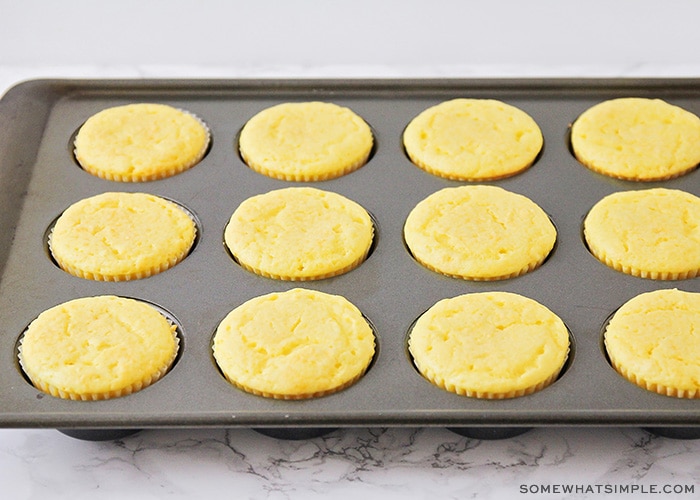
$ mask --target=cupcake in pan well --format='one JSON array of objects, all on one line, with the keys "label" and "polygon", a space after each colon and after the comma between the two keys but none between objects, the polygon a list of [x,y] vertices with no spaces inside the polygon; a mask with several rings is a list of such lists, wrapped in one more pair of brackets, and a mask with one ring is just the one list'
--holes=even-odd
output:
[{"label": "cupcake in pan well", "polygon": [[250,271],[263,276],[276,279],[298,281],[322,279],[346,273],[360,265],[366,258],[371,247],[374,234],[374,224],[368,212],[357,203],[339,194],[310,187],[292,187],[272,191],[251,197],[243,201],[231,216],[224,235],[226,245],[237,262]]},{"label": "cupcake in pan well", "polygon": [[655,188],[643,190],[617,192],[605,197],[595,204],[585,218],[583,228],[586,244],[594,256],[609,267],[624,273],[643,278],[661,280],[672,280],[694,278],[700,271],[700,198],[690,193],[676,189]]},{"label": "cupcake in pan well", "polygon": [[414,164],[432,174],[450,179],[466,181],[484,181],[509,177],[524,171],[534,163],[543,146],[543,137],[539,127],[532,117],[518,108],[500,101],[491,99],[470,99],[460,98],[443,102],[424,110],[409,123],[403,134],[403,143],[407,154]]},{"label": "cupcake in pan well", "polygon": [[145,278],[169,269],[187,256],[195,240],[196,226],[190,214],[175,203],[154,195],[143,193],[108,192],[78,201],[65,210],[56,221],[49,235],[49,246],[51,254],[57,264],[68,273],[82,278],[100,281],[122,281]]},{"label": "cupcake in pan well", "polygon": [[589,108],[574,121],[571,128],[571,146],[574,154],[581,163],[592,170],[611,177],[634,181],[656,181],[670,179],[684,174],[697,167],[700,162],[700,118],[693,113],[659,99],[628,97],[607,100]]},{"label": "cupcake in pan well", "polygon": [[170,323],[156,308],[138,300],[112,296],[98,296],[75,299],[55,306],[41,313],[29,326],[20,340],[19,359],[21,367],[34,386],[47,393],[60,398],[78,400],[103,400],[127,395],[140,390],[156,382],[169,370],[177,355],[179,342],[176,333],[176,326]]},{"label": "cupcake in pan well", "polygon": [[368,124],[351,109],[331,103],[312,101],[313,102],[283,103],[264,109],[250,119],[242,129],[239,138],[239,150],[243,159],[250,168],[269,177],[290,181],[320,181],[343,176],[361,167],[367,162],[373,146],[373,134]]},{"label": "cupcake in pan well", "polygon": [[536,392],[548,386],[558,377],[569,354],[569,332],[562,320],[546,307],[529,298],[509,292],[483,292],[466,294],[438,301],[417,320],[410,332],[408,340],[409,351],[420,373],[438,387],[465,396],[486,399],[502,399],[522,396]]},{"label": "cupcake in pan well", "polygon": [[673,289],[663,289],[637,295],[628,301],[615,312],[605,329],[604,340],[606,351],[614,368],[629,381],[647,390],[672,397],[685,398],[700,398],[700,343],[697,338],[700,327],[700,294]]},{"label": "cupcake in pan well", "polygon": [[554,248],[557,236],[556,229],[547,215],[540,207],[527,197],[493,186],[475,185],[441,189],[419,202],[409,214],[404,225],[404,236],[406,244],[416,260],[429,269],[449,276],[471,280],[499,280],[511,278],[530,272],[541,265]]},{"label": "cupcake in pan well", "polygon": [[136,103],[105,109],[90,117],[80,128],[74,142],[74,154],[81,167],[89,173],[108,180],[124,182],[139,182],[163,179],[177,174],[194,166],[204,157],[210,142],[209,128],[196,116],[186,111],[162,104],[146,103]]},{"label": "cupcake in pan well", "polygon": [[253,298],[231,311],[218,326],[213,341],[213,351],[217,364],[227,380],[244,391],[265,397],[279,399],[306,399],[332,394],[353,384],[362,377],[374,356],[375,342],[373,330],[357,307],[344,297],[306,289],[297,288],[284,292],[277,292]]}]

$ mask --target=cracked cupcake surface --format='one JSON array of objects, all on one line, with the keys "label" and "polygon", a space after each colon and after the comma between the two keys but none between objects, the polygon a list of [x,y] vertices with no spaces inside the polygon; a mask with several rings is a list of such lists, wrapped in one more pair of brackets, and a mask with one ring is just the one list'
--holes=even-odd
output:
[{"label": "cracked cupcake surface", "polygon": [[328,102],[311,101],[307,102],[282,103],[262,110],[250,119],[241,130],[238,147],[242,158],[250,168],[269,177],[290,181],[321,181],[343,176],[361,167],[367,162],[373,146],[374,140],[370,127],[362,118],[349,108]]},{"label": "cracked cupcake surface", "polygon": [[409,214],[404,225],[404,239],[411,253],[416,260],[429,269],[449,276],[471,280],[501,280],[515,277],[532,271],[541,265],[554,248],[557,235],[555,227],[545,212],[529,198],[494,186],[478,185],[443,189],[432,194],[417,204]]},{"label": "cracked cupcake surface", "polygon": [[137,300],[114,296],[97,296],[75,299],[55,306],[41,313],[30,325],[20,340],[19,361],[23,370],[34,385],[44,392],[63,399],[84,400],[100,400],[124,396],[140,390],[158,381],[170,368],[176,357],[179,345],[175,326],[153,306]]},{"label": "cracked cupcake surface", "polygon": [[52,257],[63,270],[78,277],[99,281],[124,281],[145,278],[169,269],[186,257],[195,241],[196,226],[191,216],[176,203],[154,195],[143,193],[108,192],[81,200],[68,207],[56,221],[49,235],[49,246]]},{"label": "cracked cupcake surface", "polygon": [[360,265],[366,258],[371,247],[374,234],[374,224],[368,212],[357,203],[337,193],[308,187],[291,187],[272,191],[245,199],[236,209],[227,224],[224,236],[225,243],[236,261],[247,270],[269,278],[295,281],[318,280],[346,273]]},{"label": "cracked cupcake surface", "polygon": [[621,272],[646,279],[665,280],[687,279],[697,276],[700,270],[700,198],[690,193],[676,189],[654,188],[642,190],[616,192],[603,198],[593,206],[585,218],[583,227],[586,244],[594,256],[609,267]]},{"label": "cracked cupcake surface", "polygon": [[677,398],[700,398],[700,344],[697,340],[697,335],[700,330],[700,294],[674,289],[658,290],[637,295],[621,306],[615,313],[606,327],[604,335],[605,348],[613,367],[629,381],[649,391]]},{"label": "cracked cupcake surface", "polygon": [[573,123],[571,129],[571,144],[574,155],[582,164],[594,171],[611,177],[634,181],[656,181],[670,179],[684,174],[696,168],[700,162],[700,118],[691,112],[662,100],[634,97],[626,97],[603,101],[584,111]]},{"label": "cracked cupcake surface", "polygon": [[74,151],[76,159],[83,169],[96,176],[109,180],[121,182],[140,182],[158,180],[178,174],[196,165],[204,156],[209,146],[210,134],[208,127],[197,117],[190,113],[168,105],[151,103],[136,103],[105,109],[91,116],[80,128],[74,142]]},{"label": "cracked cupcake surface", "polygon": [[358,308],[344,297],[311,290],[297,288],[284,292],[276,292],[253,298],[232,310],[217,327],[213,342],[213,351],[217,364],[228,381],[240,389],[260,396],[278,399],[304,399],[328,395],[352,385],[362,377],[374,356],[375,340],[373,331]]},{"label": "cracked cupcake surface", "polygon": [[403,134],[403,143],[407,154],[415,165],[432,174],[454,180],[471,181],[481,181],[499,179],[512,176],[529,168],[535,161],[543,146],[544,140],[540,128],[532,117],[518,108],[500,101],[491,99],[473,99],[459,98],[440,103],[423,111],[410,121]]},{"label": "cracked cupcake surface", "polygon": [[523,396],[544,389],[557,378],[568,356],[569,350],[569,335],[567,327],[557,315],[535,300],[510,292],[484,292],[466,294],[438,301],[418,319],[409,334],[408,346],[415,364],[421,374],[433,384],[445,390],[466,396],[485,399],[503,399]]}]

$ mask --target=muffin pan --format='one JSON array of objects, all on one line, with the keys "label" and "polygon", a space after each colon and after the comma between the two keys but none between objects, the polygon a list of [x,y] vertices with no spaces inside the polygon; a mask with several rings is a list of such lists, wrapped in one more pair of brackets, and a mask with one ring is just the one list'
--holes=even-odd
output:
[{"label": "muffin pan", "polygon": [[[588,252],[581,236],[582,219],[596,202],[611,192],[661,186],[682,189],[700,196],[700,172],[696,171],[666,182],[640,183],[610,179],[583,167],[571,154],[567,136],[570,124],[587,108],[605,99],[628,96],[659,97],[700,115],[700,81],[668,79],[596,80],[167,80],[35,80],[16,85],[0,101],[0,264],[3,268],[0,283],[0,427],[55,427],[95,439],[120,436],[123,430],[174,427],[254,427],[278,436],[312,435],[314,429],[359,426],[443,426],[458,430],[473,428],[478,437],[495,437],[531,427],[563,425],[626,425],[647,427],[679,437],[700,436],[700,401],[676,399],[648,392],[626,381],[611,368],[602,345],[602,328],[615,309],[640,292],[673,287],[700,293],[699,280],[655,281],[629,276],[606,267]],[[520,108],[535,118],[545,137],[544,149],[533,166],[514,177],[488,183],[528,196],[548,213],[559,232],[556,247],[545,263],[533,272],[506,281],[474,282],[442,276],[421,266],[408,254],[401,231],[409,211],[422,199],[441,188],[465,184],[436,177],[414,166],[404,154],[400,135],[410,120],[427,107],[455,97],[496,98]],[[228,312],[251,297],[301,286],[347,297],[366,315],[375,329],[379,349],[366,375],[351,387],[330,396],[300,401],[272,400],[248,394],[230,385],[217,369],[210,347],[215,329]],[[417,317],[441,298],[487,290],[511,291],[535,299],[560,316],[571,332],[572,351],[560,378],[546,389],[525,397],[494,401],[472,399],[447,392],[424,380],[412,364],[406,345],[407,332]],[[72,298],[110,293],[147,300],[166,311],[180,327],[181,353],[171,371],[157,383],[132,395],[105,401],[83,402],[63,400],[41,393],[26,380],[17,361],[17,343],[25,327],[42,311]],[[366,262],[347,274],[312,282],[286,282],[253,275],[235,263],[222,243],[225,225],[238,204],[250,196],[285,187],[308,185],[342,194],[364,206],[376,220],[376,242]],[[95,282],[67,275],[52,262],[43,240],[53,220],[75,200],[113,190],[149,192],[179,202],[196,216],[199,232],[196,247],[179,265],[149,278],[126,282]],[[262,109],[281,102],[323,100],[350,107],[371,125],[377,143],[368,163],[353,173],[324,182],[296,183],[268,178],[249,169],[237,153],[237,134],[249,118]],[[80,169],[72,155],[72,139],[77,129],[91,115],[107,107],[134,102],[159,102],[195,112],[211,129],[212,147],[198,165],[174,177],[143,183],[120,183],[99,179]]]}]

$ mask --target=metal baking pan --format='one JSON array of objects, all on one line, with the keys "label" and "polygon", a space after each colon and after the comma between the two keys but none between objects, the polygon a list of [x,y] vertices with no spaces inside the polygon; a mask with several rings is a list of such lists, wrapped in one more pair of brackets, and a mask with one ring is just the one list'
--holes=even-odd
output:
[{"label": "metal baking pan", "polygon": [[[700,194],[700,172],[696,171],[670,181],[644,184],[610,179],[586,169],[570,154],[568,127],[584,109],[605,99],[629,96],[659,97],[700,115],[700,81],[689,79],[438,80],[38,80],[22,83],[7,91],[0,104],[0,427],[44,427],[112,433],[124,429],[243,426],[282,432],[357,426],[445,426],[450,428],[491,430],[563,425],[625,425],[682,431],[700,429],[700,402],[653,394],[624,380],[608,363],[601,342],[602,327],[616,308],[640,292],[673,287],[700,292],[698,279],[667,282],[647,280],[619,273],[598,262],[585,248],[580,228],[586,212],[602,197],[615,191],[667,186]],[[400,135],[409,121],[428,106],[456,97],[495,98],[521,108],[536,120],[545,136],[545,148],[534,166],[515,177],[490,183],[528,196],[548,213],[559,231],[556,249],[542,267],[521,277],[497,282],[472,282],[445,277],[423,268],[410,257],[402,238],[403,221],[416,203],[440,188],[462,184],[435,177],[415,167],[404,154]],[[223,245],[223,229],[234,209],[249,196],[296,184],[272,179],[249,170],[237,153],[237,134],[249,118],[262,109],[283,101],[325,100],[350,107],[370,124],[376,137],[376,149],[367,165],[345,177],[312,184],[354,199],[372,213],[377,223],[377,244],[366,262],[346,275],[302,284],[256,277],[233,262]],[[301,286],[342,295],[358,306],[376,328],[378,352],[370,369],[358,383],[334,395],[303,401],[272,400],[241,392],[223,378],[211,357],[211,339],[220,320],[233,308],[254,296]],[[573,348],[563,374],[553,385],[531,396],[490,402],[461,396],[434,387],[415,370],[406,349],[407,332],[415,319],[436,301],[459,294],[487,290],[511,291],[533,298],[559,314],[571,331]],[[181,327],[182,351],[174,367],[161,381],[133,395],[100,402],[65,401],[42,393],[28,383],[17,363],[17,342],[24,329],[41,311],[72,298],[110,293],[147,300],[169,312]],[[146,279],[119,283],[95,282],[70,276],[51,263],[44,240],[47,228],[64,209],[79,199],[110,190],[143,191],[177,200],[193,212],[200,222],[201,234],[193,252],[175,268]],[[202,118],[211,129],[213,141],[207,156],[194,168],[168,179],[137,184],[121,184],[100,179],[80,170],[72,155],[71,137],[88,117],[106,107],[133,102],[160,102],[187,109]]]}]

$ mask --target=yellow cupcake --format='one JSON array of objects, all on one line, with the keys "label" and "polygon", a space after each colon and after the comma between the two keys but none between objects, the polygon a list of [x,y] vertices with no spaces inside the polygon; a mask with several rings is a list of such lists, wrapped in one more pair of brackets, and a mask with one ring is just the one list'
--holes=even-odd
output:
[{"label": "yellow cupcake", "polygon": [[78,201],[65,210],[57,220],[49,236],[49,248],[54,259],[61,268],[72,275],[87,279],[102,281],[123,281],[148,277],[166,270],[180,262],[189,252],[195,240],[196,226],[190,215],[175,203],[150,194],[109,192]]},{"label": "yellow cupcake", "polygon": [[659,99],[633,98],[610,99],[591,107],[578,117],[571,127],[571,145],[576,158],[583,164],[592,170],[611,177],[636,181],[652,181],[668,179],[682,175],[695,168],[700,162],[700,118],[690,112]]},{"label": "yellow cupcake", "polygon": [[536,392],[551,384],[558,376],[568,356],[569,350],[569,332],[561,319],[551,311],[532,299],[508,292],[485,292],[466,294],[439,301],[417,320],[409,335],[409,350],[419,371],[436,386],[457,394],[486,399],[500,399],[517,397]]},{"label": "yellow cupcake", "polygon": [[493,186],[479,186],[445,188],[425,198],[410,213],[404,225],[404,239],[414,258],[427,268],[446,275],[471,280],[497,280],[511,278],[531,271],[540,266],[552,250],[556,241],[556,229],[545,212],[527,197]]},{"label": "yellow cupcake", "polygon": [[317,181],[335,178],[349,173],[363,166],[368,159],[373,146],[373,136],[370,128],[364,120],[348,108],[325,102],[304,102],[300,103],[284,103],[265,109],[250,119],[241,130],[239,141],[240,153],[246,164],[254,170],[269,177],[291,181]]},{"label": "yellow cupcake", "polygon": [[638,277],[660,280],[688,279],[697,276],[700,269],[700,198],[680,190],[661,188],[613,193],[600,200],[590,211],[584,221],[584,236],[589,249],[595,257],[613,269]]},{"label": "yellow cupcake", "polygon": [[231,217],[224,234],[225,243],[236,260],[245,268],[257,274],[276,279],[301,281],[321,279],[349,272],[364,261],[371,247],[374,231],[373,222],[366,210],[356,203],[338,194],[309,187],[292,187],[273,191],[248,198],[235,211]]},{"label": "yellow cupcake", "polygon": [[108,180],[124,182],[136,182],[156,180],[172,176],[192,167],[202,159],[208,148],[210,137],[209,130],[203,122],[190,113],[162,104],[140,103],[108,108],[92,116],[82,125],[75,139],[75,156],[80,165],[89,173]]},{"label": "yellow cupcake", "polygon": [[700,328],[700,294],[672,289],[666,289],[641,294],[631,299],[615,312],[605,330],[605,347],[613,367],[629,381],[653,392],[679,398],[700,398],[700,342],[696,339]]},{"label": "yellow cupcake", "polygon": [[145,388],[160,379],[170,368],[178,351],[176,328],[155,308],[141,301],[113,296],[99,296],[72,300],[46,310],[31,323],[21,339],[19,350],[19,359],[23,370],[37,388],[56,397],[77,400],[101,400],[127,395]]},{"label": "yellow cupcake", "polygon": [[543,145],[543,137],[539,126],[528,114],[517,108],[496,100],[486,99],[454,99],[426,109],[412,120],[404,131],[403,142],[407,154],[416,165],[432,174],[450,179],[468,181],[501,179],[521,172],[533,164]]},{"label": "yellow cupcake", "polygon": [[248,392],[266,397],[280,399],[302,399],[324,396],[350,386],[362,377],[373,358],[375,342],[373,331],[359,310],[344,297],[298,288],[285,292],[273,293],[251,299],[229,313],[217,328],[213,343],[214,357],[225,377],[234,385]]}]

